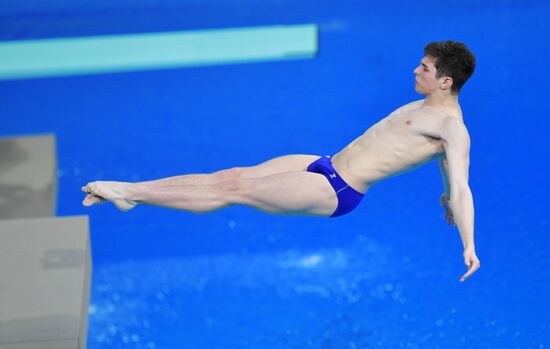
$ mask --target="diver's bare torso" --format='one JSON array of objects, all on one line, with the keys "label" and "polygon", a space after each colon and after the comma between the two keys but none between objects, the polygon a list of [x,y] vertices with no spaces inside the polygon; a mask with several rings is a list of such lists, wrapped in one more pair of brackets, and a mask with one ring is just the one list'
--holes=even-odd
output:
[{"label": "diver's bare torso", "polygon": [[444,109],[426,106],[423,99],[400,107],[371,127],[364,133],[343,149],[332,157],[332,162],[335,169],[350,186],[362,193],[366,192],[374,184],[382,179],[400,174],[409,171],[437,158],[444,156],[445,152],[441,138],[436,137],[437,131],[442,128],[446,118],[458,118],[462,123],[462,114],[460,109]]}]

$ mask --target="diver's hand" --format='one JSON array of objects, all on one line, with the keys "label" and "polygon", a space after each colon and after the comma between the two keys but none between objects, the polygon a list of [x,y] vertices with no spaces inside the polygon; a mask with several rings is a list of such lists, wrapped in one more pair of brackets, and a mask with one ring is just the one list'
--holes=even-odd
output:
[{"label": "diver's hand", "polygon": [[453,213],[449,203],[450,198],[444,193],[443,193],[440,198],[440,202],[441,206],[445,209],[445,218],[449,226],[456,226],[454,219]]},{"label": "diver's hand", "polygon": [[461,277],[460,282],[464,282],[465,279],[469,277],[480,268],[480,262],[476,255],[475,250],[475,248],[471,247],[465,249],[463,254],[465,263],[468,267],[468,271]]}]

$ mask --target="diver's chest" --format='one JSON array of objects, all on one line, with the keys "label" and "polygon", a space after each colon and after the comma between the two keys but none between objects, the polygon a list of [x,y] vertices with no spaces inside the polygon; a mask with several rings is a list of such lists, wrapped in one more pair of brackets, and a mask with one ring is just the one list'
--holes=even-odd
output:
[{"label": "diver's chest", "polygon": [[441,121],[429,116],[412,113],[403,113],[405,114],[398,115],[388,120],[388,125],[393,131],[402,133],[405,135],[426,137],[429,135],[433,136],[428,138],[432,141],[436,140],[440,142],[440,138],[434,138],[434,130],[438,129],[441,125]]},{"label": "diver's chest", "polygon": [[390,120],[388,126],[391,130],[391,132],[395,141],[413,148],[423,148],[429,152],[437,152],[444,151],[442,140],[439,138],[428,136],[425,131],[427,127],[426,126],[429,121],[417,116],[400,115]]}]

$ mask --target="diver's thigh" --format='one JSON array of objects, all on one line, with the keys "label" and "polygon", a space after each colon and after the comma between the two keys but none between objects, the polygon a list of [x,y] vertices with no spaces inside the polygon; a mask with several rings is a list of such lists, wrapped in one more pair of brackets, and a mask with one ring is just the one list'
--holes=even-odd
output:
[{"label": "diver's thigh", "polygon": [[286,155],[273,158],[254,166],[244,167],[239,168],[242,178],[252,178],[263,177],[285,172],[302,171],[306,171],[309,165],[321,156],[316,155],[296,154],[291,155]]},{"label": "diver's thigh", "polygon": [[242,187],[240,198],[238,203],[254,207],[266,212],[284,214],[302,215],[329,216],[333,214],[338,204],[338,199],[334,190],[326,178],[320,174],[302,171],[292,171],[279,173],[268,176],[255,178],[241,179]]}]

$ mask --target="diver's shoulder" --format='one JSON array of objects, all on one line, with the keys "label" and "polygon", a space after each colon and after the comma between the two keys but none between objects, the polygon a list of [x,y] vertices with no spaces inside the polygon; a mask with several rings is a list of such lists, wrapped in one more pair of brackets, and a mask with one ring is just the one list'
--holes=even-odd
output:
[{"label": "diver's shoulder", "polygon": [[408,109],[415,109],[422,106],[424,102],[424,99],[419,100],[413,101],[402,106],[401,108]]},{"label": "diver's shoulder", "polygon": [[407,113],[418,109],[421,107],[424,100],[418,100],[403,105],[399,107],[392,112],[392,114],[399,114],[407,112]]},{"label": "diver's shoulder", "polygon": [[458,122],[463,123],[463,116],[460,107],[458,108],[439,107],[427,105],[423,105],[421,109],[420,107],[417,111],[425,115],[430,115],[446,121],[447,122],[454,122],[454,123]]}]

